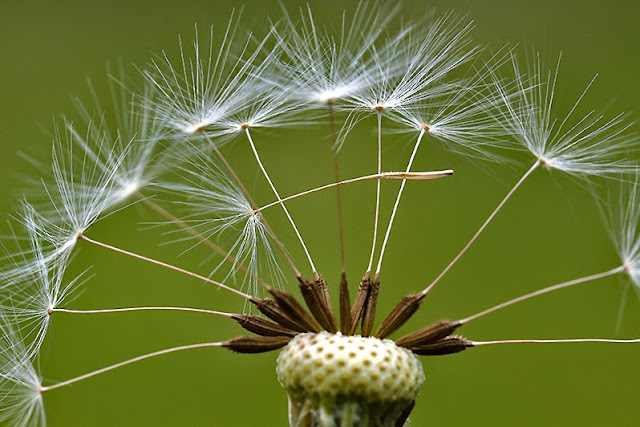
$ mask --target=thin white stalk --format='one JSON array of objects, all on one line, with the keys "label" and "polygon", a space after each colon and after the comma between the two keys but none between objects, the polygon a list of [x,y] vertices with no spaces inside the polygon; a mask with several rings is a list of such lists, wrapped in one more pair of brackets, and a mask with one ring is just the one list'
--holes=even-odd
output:
[{"label": "thin white stalk", "polygon": [[640,339],[610,339],[588,338],[583,339],[533,339],[511,340],[481,341],[470,341],[473,346],[491,345],[498,344],[512,344],[535,343],[611,343],[640,343]]},{"label": "thin white stalk", "polygon": [[259,212],[288,201],[327,189],[343,185],[367,180],[376,179],[401,180],[426,180],[442,178],[453,175],[454,171],[449,169],[449,170],[422,172],[385,172],[362,176],[328,184],[288,196],[277,201],[264,205],[254,211]]},{"label": "thin white stalk", "polygon": [[[380,201],[381,181],[378,177],[377,181],[376,192],[376,199],[374,223],[373,239],[369,263],[365,275],[367,279],[370,275],[372,268],[377,239],[379,216]],[[382,167],[382,159],[381,161],[382,153],[381,133],[382,127],[382,110],[378,110],[376,115],[377,119],[378,152],[378,159],[377,163],[378,167],[377,171],[380,175]]]},{"label": "thin white stalk", "polygon": [[625,271],[625,266],[620,266],[613,269],[603,272],[575,279],[541,289],[513,299],[497,305],[461,320],[460,323],[464,324],[504,308],[523,301],[548,293],[561,289],[611,276]]},{"label": "thin white stalk", "polygon": [[[386,247],[394,221],[406,182],[406,180],[402,180],[396,199],[389,222],[383,242],[375,275],[376,279],[379,278],[382,263]],[[406,169],[406,173],[410,172],[414,160],[422,139],[425,133],[425,129],[422,127],[416,142]]]},{"label": "thin white stalk", "polygon": [[329,113],[331,138],[331,148],[333,156],[334,171],[336,186],[336,194],[339,234],[341,269],[341,274],[346,275],[345,247],[344,240],[344,225],[343,214],[342,195],[340,187],[340,169],[338,151],[336,147],[337,137],[336,125],[333,107],[333,101],[329,100],[327,104]]},{"label": "thin white stalk", "polygon": [[180,351],[200,348],[213,347],[220,347],[224,345],[224,342],[210,342],[208,343],[203,343],[180,346],[170,348],[146,354],[121,362],[96,370],[80,376],[45,387],[40,387],[40,393],[67,386],[92,377],[120,368],[131,364],[155,357]]},{"label": "thin white stalk", "polygon": [[58,313],[56,312],[74,314],[100,314],[119,313],[128,312],[151,311],[171,311],[188,312],[208,314],[218,315],[226,317],[232,317],[231,313],[202,309],[182,307],[156,306],[155,307],[149,306],[143,307],[132,307],[109,309],[79,310],[60,308],[53,308],[48,311],[51,313]]},{"label": "thin white stalk", "polygon": [[240,296],[248,300],[252,300],[251,296],[247,294],[211,279],[173,265],[147,257],[113,246],[89,238],[84,235],[80,235],[77,239],[85,241],[94,245],[144,261],[178,272],[211,284]]},{"label": "thin white stalk", "polygon": [[[244,129],[257,162],[264,176],[279,202],[282,200],[275,186],[269,176],[260,158],[252,138],[248,127]],[[319,278],[318,274],[307,247],[294,221],[284,203],[280,203],[298,238],[308,259],[311,268],[315,278]]]},{"label": "thin white stalk", "polygon": [[521,185],[541,163],[540,160],[537,160],[525,173],[507,194],[469,241],[447,266],[433,281],[429,286],[422,291],[422,295],[427,295],[430,291],[446,274],[458,261],[466,252],[477,239],[480,235],[506,203]]}]

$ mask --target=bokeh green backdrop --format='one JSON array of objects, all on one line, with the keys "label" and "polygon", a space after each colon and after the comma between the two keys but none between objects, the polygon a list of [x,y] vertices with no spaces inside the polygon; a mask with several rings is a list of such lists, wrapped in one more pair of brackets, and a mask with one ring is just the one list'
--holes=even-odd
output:
[{"label": "bokeh green backdrop", "polygon": [[[16,155],[19,150],[48,155],[52,116],[74,112],[69,94],[86,95],[85,77],[91,77],[99,93],[106,93],[105,64],[119,59],[144,65],[153,51],[177,52],[177,35],[192,36],[194,26],[224,25],[231,10],[244,5],[244,22],[262,26],[266,16],[279,16],[276,1],[27,1],[0,0],[0,88],[0,204],[5,217],[11,215],[25,175],[39,174]],[[474,349],[455,356],[422,359],[427,379],[412,417],[414,425],[632,425],[636,421],[639,346],[569,344],[542,346],[500,346]],[[550,284],[613,267],[618,261],[589,194],[563,176],[540,171],[527,183],[467,255],[435,290],[410,325],[413,329],[441,317],[455,318],[473,313],[495,303]],[[213,348],[156,358],[45,395],[45,403],[50,426],[164,425],[277,426],[286,425],[286,396],[277,383],[274,370],[276,354],[236,355]],[[600,75],[588,101],[595,107],[635,113],[640,98],[638,2],[631,1],[459,1],[431,1],[440,12],[452,7],[476,20],[475,38],[479,43],[536,45],[551,62],[563,51],[562,77],[557,102],[566,109],[596,72]],[[492,168],[489,175],[471,163],[436,148],[423,150],[415,169],[454,167],[457,175],[447,180],[409,184],[385,262],[380,308],[384,313],[405,293],[422,289],[455,254],[527,166]],[[46,381],[62,380],[155,349],[208,340],[223,340],[242,332],[228,321],[193,314],[160,313],[76,317],[56,315],[41,363]],[[613,278],[558,293],[505,310],[464,328],[463,333],[473,339],[596,337],[640,337],[640,305],[631,291],[620,330],[615,329],[625,284]],[[94,276],[69,308],[96,308],[141,305],[182,305],[232,311],[243,310],[237,299],[166,271],[90,247],[82,249],[70,273],[78,273],[92,265]],[[324,133],[290,131],[262,138],[263,157],[284,195],[331,180],[331,164]],[[131,209],[96,225],[90,233],[97,238],[202,271],[204,254],[196,251],[176,259],[180,247],[159,245],[170,238],[140,224],[158,219],[142,209]],[[332,193],[324,193],[290,205],[323,274],[335,288],[339,267]],[[354,287],[365,265],[369,245],[374,187],[372,183],[345,188],[348,268]],[[343,151],[344,176],[358,176],[375,168],[373,121],[364,121],[354,133]],[[408,154],[408,140],[395,135],[386,137],[385,170],[401,169]],[[263,188],[243,146],[229,154],[245,176]],[[345,1],[326,0],[312,5],[317,14],[337,23]],[[283,220],[274,218],[301,266],[304,260]],[[424,11],[423,1],[405,1],[406,16]],[[286,1],[287,8],[298,8],[303,2]],[[388,207],[394,185],[386,185]]]}]

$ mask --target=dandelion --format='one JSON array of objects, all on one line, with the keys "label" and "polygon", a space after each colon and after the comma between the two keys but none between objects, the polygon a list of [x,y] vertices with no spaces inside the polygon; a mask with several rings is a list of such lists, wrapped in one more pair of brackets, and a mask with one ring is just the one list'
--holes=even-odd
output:
[{"label": "dandelion", "polygon": [[452,72],[472,59],[477,54],[479,49],[472,45],[470,34],[474,22],[466,22],[466,18],[459,18],[452,12],[443,17],[401,28],[396,35],[387,40],[381,47],[373,47],[371,68],[367,77],[372,81],[362,93],[355,93],[349,101],[355,108],[372,111],[391,110],[414,105],[419,102],[427,100],[450,89],[449,85],[444,84],[444,79]]},{"label": "dandelion", "polygon": [[[33,358],[39,351],[48,329],[51,310],[64,300],[72,286],[64,284],[63,276],[68,259],[66,257],[52,256],[44,251],[38,236],[34,233],[35,229],[27,227],[27,235],[25,239],[22,235],[22,240],[27,240],[28,249],[14,253],[8,252],[4,262],[5,266],[1,274],[3,294],[2,313],[19,325],[20,331],[23,335],[31,337],[33,342],[30,346],[28,357]],[[17,248],[24,246],[18,243]]]},{"label": "dandelion", "polygon": [[[236,173],[211,137],[216,135],[243,130],[246,135],[256,159],[267,181],[278,198],[278,193],[263,165],[248,128],[267,124],[293,109],[287,104],[288,96],[272,96],[267,94],[269,86],[258,76],[274,62],[275,54],[270,53],[264,58],[259,58],[268,37],[264,38],[253,51],[249,49],[250,37],[246,44],[238,46],[235,37],[237,26],[232,16],[221,46],[214,61],[211,50],[206,58],[201,58],[198,42],[194,46],[195,58],[187,58],[181,48],[182,76],[176,69],[165,54],[162,66],[153,61],[153,71],[144,73],[148,80],[157,87],[161,95],[156,107],[158,120],[180,135],[200,135],[206,140],[253,208],[257,206]],[[286,206],[281,204],[304,249],[315,276],[319,277],[307,248]],[[298,277],[302,276],[282,245],[278,245],[280,250]],[[271,234],[270,225],[265,221],[266,230]],[[213,32],[212,28],[210,50],[213,46]],[[229,67],[228,62],[234,63]]]},{"label": "dandelion", "polygon": [[[473,78],[465,79],[458,89],[441,97],[432,99],[413,108],[409,107],[400,108],[390,115],[391,119],[400,123],[405,131],[418,134],[406,168],[407,173],[411,171],[416,156],[425,135],[441,141],[449,149],[470,157],[499,161],[501,157],[494,152],[496,148],[504,148],[504,144],[499,137],[504,135],[499,131],[491,110],[495,100],[492,93],[487,94],[484,79],[502,62],[498,53],[483,69],[477,70]],[[403,180],[398,191],[379,255],[375,276],[379,278],[384,255],[405,186],[407,180]]]},{"label": "dandelion", "polygon": [[[471,61],[482,53],[470,40],[471,22],[454,14],[404,23],[399,30],[391,30],[400,8],[363,2],[350,18],[345,14],[338,32],[318,23],[308,7],[297,23],[285,12],[284,21],[274,23],[266,36],[242,36],[235,16],[215,45],[213,36],[204,52],[197,38],[190,55],[181,42],[178,62],[163,53],[142,70],[147,85],[140,94],[125,88],[124,77],[113,83],[115,113],[94,100],[97,112],[78,102],[79,120],[66,119],[54,142],[51,182],[45,179],[43,197],[25,197],[16,234],[27,243],[5,242],[7,268],[0,272],[0,390],[0,420],[19,425],[44,425],[43,399],[59,390],[144,361],[196,349],[226,349],[242,355],[280,350],[275,372],[288,397],[291,426],[405,426],[426,378],[419,356],[442,356],[491,345],[538,343],[639,343],[640,339],[580,338],[475,340],[459,335],[466,325],[504,309],[550,293],[611,277],[627,275],[638,285],[638,180],[626,188],[607,211],[608,224],[621,260],[605,269],[546,286],[454,320],[442,319],[395,336],[412,319],[433,287],[456,264],[526,179],[540,166],[583,177],[600,177],[637,171],[637,165],[624,156],[639,143],[620,116],[606,122],[592,113],[573,119],[584,94],[564,119],[553,119],[552,110],[557,74],[543,72],[538,61],[530,74],[521,73],[513,52],[507,52],[516,72],[513,81],[497,76],[505,56],[500,51],[479,68]],[[405,296],[385,317],[378,317],[381,268],[406,185],[437,185],[440,178],[453,179],[454,170],[419,171],[415,166],[421,147],[437,141],[458,154],[500,165],[514,145],[529,151],[536,159],[463,248],[426,288]],[[43,381],[36,367],[52,320],[59,315],[80,319],[107,314],[126,316],[133,313],[191,313],[234,322],[251,334],[161,348],[60,381]],[[83,276],[69,280],[68,267],[78,262],[74,255],[81,244],[158,268],[172,275],[228,294],[247,309],[239,313],[177,304],[76,308],[74,298]],[[335,180],[293,193],[278,177],[278,170],[261,156],[254,129],[305,128],[322,117],[328,117]],[[182,255],[196,255],[195,246],[213,250],[195,269],[167,256],[153,257],[93,234],[93,225],[126,209],[137,200],[174,227],[170,236],[176,241],[197,240]],[[340,280],[337,287],[325,280],[300,227],[287,206],[329,189],[336,189],[340,255]],[[344,216],[342,186],[366,186],[372,180],[377,184],[372,245],[362,248],[369,261],[352,301],[347,278]],[[350,130],[367,124],[360,119],[369,113],[376,116],[377,168],[368,174],[342,179],[338,160],[339,148],[352,142]],[[382,169],[382,115],[392,128],[416,137],[408,161],[400,172]],[[296,264],[296,253],[281,239],[281,224],[266,220],[272,209],[282,209],[312,274],[307,278]],[[378,243],[382,187],[392,180],[400,181],[382,243]],[[259,195],[236,168],[249,166],[269,187],[269,193]],[[247,149],[240,161],[223,151],[223,145]],[[286,286],[289,268],[301,299]]]}]

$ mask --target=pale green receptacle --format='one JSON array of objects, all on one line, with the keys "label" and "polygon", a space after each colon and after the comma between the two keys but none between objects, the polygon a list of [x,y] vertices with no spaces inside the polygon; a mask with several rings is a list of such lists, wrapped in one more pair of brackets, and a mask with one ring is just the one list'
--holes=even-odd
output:
[{"label": "pale green receptacle", "polygon": [[409,350],[399,347],[392,341],[369,337],[351,336],[323,332],[302,334],[293,339],[282,351],[278,359],[277,369],[278,379],[289,395],[289,418],[292,426],[317,426],[321,427],[338,426],[397,426],[406,419],[425,379],[421,363]]}]

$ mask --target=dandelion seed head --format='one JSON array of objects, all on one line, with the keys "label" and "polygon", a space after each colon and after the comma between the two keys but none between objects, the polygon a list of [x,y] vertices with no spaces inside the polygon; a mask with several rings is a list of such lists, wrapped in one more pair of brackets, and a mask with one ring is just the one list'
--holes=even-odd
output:
[{"label": "dandelion seed head", "polygon": [[[413,400],[418,393],[425,377],[419,359],[408,350],[397,346],[393,341],[367,337],[358,337],[322,332],[318,334],[309,333],[296,336],[280,354],[277,369],[279,380],[287,391],[295,394],[303,391],[310,396],[334,397],[338,395],[355,396],[361,397],[370,402],[384,402],[396,400]],[[309,372],[314,372],[314,376],[309,376]]]},{"label": "dandelion seed head", "polygon": [[359,411],[366,412],[366,408],[375,407],[376,411],[393,420],[417,397],[425,378],[420,360],[410,351],[398,346],[392,341],[379,339],[372,337],[344,336],[340,333],[334,334],[322,332],[299,334],[282,350],[277,361],[277,369],[278,379],[289,395],[291,424],[296,425],[296,420],[312,418],[311,412],[327,411],[329,417],[338,418],[342,412],[349,412],[344,406],[355,405]]}]

